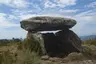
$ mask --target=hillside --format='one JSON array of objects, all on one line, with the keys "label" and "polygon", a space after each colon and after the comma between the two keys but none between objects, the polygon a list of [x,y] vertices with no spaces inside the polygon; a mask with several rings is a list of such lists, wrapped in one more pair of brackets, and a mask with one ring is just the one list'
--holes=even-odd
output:
[{"label": "hillside", "polygon": [[80,36],[81,40],[84,40],[82,41],[90,39],[95,39],[96,37],[96,35],[90,35],[86,36]]},{"label": "hillside", "polygon": [[[81,64],[96,64],[96,43],[95,45],[96,40],[88,40],[83,42],[85,43],[81,45],[84,47],[84,52],[82,53],[74,53],[76,52],[71,53],[67,56],[62,58],[56,57],[43,56],[41,57],[37,54],[39,53],[33,52],[30,50],[30,46],[31,44],[24,40],[24,41],[13,42],[13,40],[12,40],[8,43],[4,43],[7,45],[2,44],[4,45],[0,44],[0,64],[78,64],[76,63]],[[27,48],[25,48],[26,46],[26,42],[27,44]],[[22,42],[24,43],[21,43]]]}]

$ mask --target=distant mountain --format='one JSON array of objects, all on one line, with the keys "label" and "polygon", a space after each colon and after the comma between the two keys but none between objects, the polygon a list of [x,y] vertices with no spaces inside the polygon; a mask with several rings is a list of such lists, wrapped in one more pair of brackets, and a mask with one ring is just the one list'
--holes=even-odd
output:
[{"label": "distant mountain", "polygon": [[96,37],[96,35],[90,35],[86,36],[80,36],[81,40],[84,40],[82,41],[90,39],[95,39]]}]

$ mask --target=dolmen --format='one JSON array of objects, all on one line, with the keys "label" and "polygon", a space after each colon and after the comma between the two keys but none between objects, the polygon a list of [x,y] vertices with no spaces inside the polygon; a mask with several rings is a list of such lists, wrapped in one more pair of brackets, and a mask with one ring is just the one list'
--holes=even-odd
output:
[{"label": "dolmen", "polygon": [[[81,52],[82,50],[81,42],[82,44],[82,42],[78,36],[71,30],[69,29],[71,28],[76,24],[76,20],[67,18],[59,17],[42,16],[36,16],[38,17],[34,17],[27,19],[23,20],[20,22],[21,26],[21,28],[26,29],[24,30],[28,31],[27,38],[31,38],[32,37],[36,40],[38,40],[37,44],[38,43],[39,43],[41,47],[42,55],[47,55],[51,57],[62,57],[67,55],[72,52]],[[58,29],[58,32],[52,33],[40,33],[43,31],[57,31]]]}]

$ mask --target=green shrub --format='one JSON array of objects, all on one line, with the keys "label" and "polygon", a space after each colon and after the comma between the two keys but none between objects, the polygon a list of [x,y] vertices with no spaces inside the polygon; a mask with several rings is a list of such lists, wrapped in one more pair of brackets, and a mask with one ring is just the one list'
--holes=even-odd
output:
[{"label": "green shrub", "polygon": [[41,47],[39,42],[37,41],[32,37],[31,38],[25,39],[22,44],[21,46],[23,47],[21,48],[28,49],[32,52],[35,52],[39,54],[40,56],[42,53]]}]

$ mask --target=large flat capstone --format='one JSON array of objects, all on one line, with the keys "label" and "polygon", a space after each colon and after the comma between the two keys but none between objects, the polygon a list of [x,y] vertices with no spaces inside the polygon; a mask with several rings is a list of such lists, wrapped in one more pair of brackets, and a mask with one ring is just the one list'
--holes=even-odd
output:
[{"label": "large flat capstone", "polygon": [[34,17],[27,19],[21,21],[20,24],[21,22],[21,27],[26,30],[29,31],[33,32],[42,31],[48,31],[57,30],[61,30],[71,28],[76,24],[76,21],[72,19],[65,18],[61,17],[56,17],[42,16],[38,17],[40,16],[36,17]]}]

